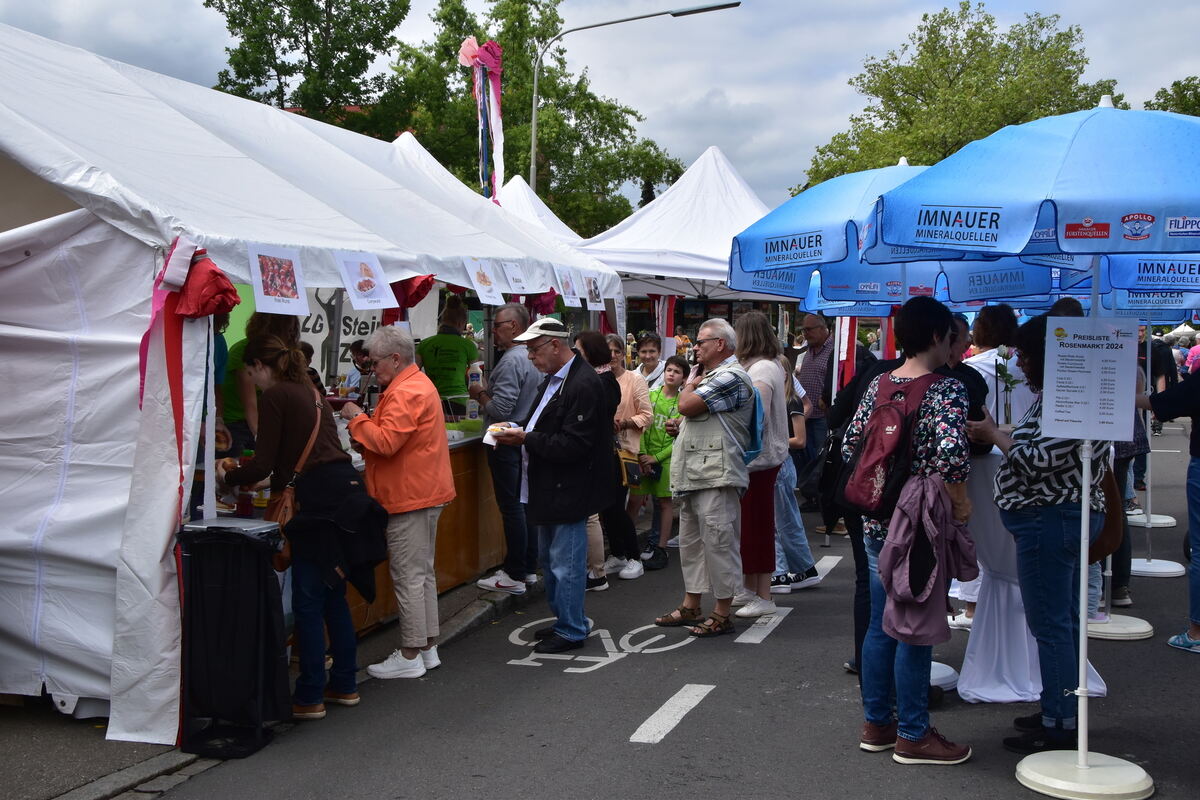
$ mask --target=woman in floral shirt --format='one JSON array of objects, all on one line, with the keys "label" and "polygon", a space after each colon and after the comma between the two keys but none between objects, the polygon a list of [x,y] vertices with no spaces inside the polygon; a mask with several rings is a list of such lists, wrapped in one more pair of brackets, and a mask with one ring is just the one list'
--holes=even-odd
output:
[{"label": "woman in floral shirt", "polygon": [[[971,757],[971,747],[950,742],[929,725],[928,694],[933,647],[898,642],[883,631],[882,623],[887,596],[879,577],[878,560],[887,532],[886,523],[863,517],[870,580],[871,614],[860,663],[861,685],[865,721],[859,748],[875,752],[895,748],[894,760],[907,764],[959,764]],[[922,400],[913,434],[912,474],[921,475],[941,474],[952,500],[954,517],[964,521],[971,511],[964,487],[971,467],[965,430],[968,402],[966,390],[956,378],[944,377],[933,382]],[[947,307],[930,297],[917,297],[908,301],[895,315],[895,333],[907,360],[891,373],[892,380],[902,385],[946,366],[957,328]],[[844,436],[842,453],[847,462],[854,453],[875,403],[880,376],[871,382]]]}]

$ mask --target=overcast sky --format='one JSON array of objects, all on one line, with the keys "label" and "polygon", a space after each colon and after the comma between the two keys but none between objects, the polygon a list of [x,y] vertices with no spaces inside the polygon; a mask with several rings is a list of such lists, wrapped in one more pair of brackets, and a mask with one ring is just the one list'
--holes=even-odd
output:
[{"label": "overcast sky", "polygon": [[[681,18],[664,17],[571,34],[563,40],[572,70],[588,69],[594,91],[633,106],[647,117],[640,130],[688,164],[710,145],[718,145],[770,208],[785,201],[789,187],[801,182],[815,148],[846,127],[848,115],[861,109],[865,102],[846,84],[868,55],[882,55],[903,43],[924,14],[953,3],[910,0],[743,0],[740,8]],[[224,48],[231,43],[221,15],[196,0],[0,0],[0,21],[119,60],[204,85],[212,85],[225,62]],[[1194,46],[1200,25],[1200,4],[1189,0],[1072,0],[992,0],[985,5],[1005,28],[1031,10],[1062,15],[1064,23],[1081,25],[1090,66],[1085,79],[1114,78],[1134,108],[1175,79],[1200,74],[1200,50]],[[560,9],[566,27],[702,3],[698,0],[564,0]],[[429,39],[434,27],[428,18],[436,0],[412,0],[412,10],[398,31],[400,38],[417,43]],[[507,116],[524,122],[529,109],[507,108]],[[483,0],[468,0],[479,11]]]}]

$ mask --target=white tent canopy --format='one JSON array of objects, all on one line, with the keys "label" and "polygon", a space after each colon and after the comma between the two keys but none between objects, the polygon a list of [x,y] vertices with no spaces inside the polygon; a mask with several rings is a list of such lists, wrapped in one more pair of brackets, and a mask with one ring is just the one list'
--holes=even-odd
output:
[{"label": "white tent canopy", "polygon": [[519,174],[510,179],[498,192],[498,198],[502,207],[507,211],[529,222],[536,224],[562,242],[572,245],[578,245],[583,239],[562,221],[529,186]]},{"label": "white tent canopy", "polygon": [[605,297],[614,297],[621,293],[619,278],[614,271],[594,258],[560,241],[539,224],[529,222],[474,192],[445,168],[423,147],[412,133],[406,131],[392,143],[404,173],[424,195],[442,207],[466,218],[505,241],[517,241],[528,251],[552,263],[586,269],[601,276],[601,291]]},{"label": "white tent canopy", "polygon": [[[449,281],[469,285],[461,256],[519,261],[534,284],[545,280],[548,264],[520,246],[484,232],[328,142],[336,136],[313,135],[327,126],[277,109],[116,62],[0,24],[0,150],[30,172],[59,188],[74,202],[142,242],[162,247],[180,233],[194,238],[236,280],[249,281],[246,242],[292,247],[300,250],[306,284],[313,287],[342,285],[332,250],[360,250],[377,254],[389,280],[430,273]],[[369,137],[340,132],[375,146]]]},{"label": "white tent canopy", "polygon": [[[392,154],[392,144],[341,132],[285,112],[138,69],[0,25],[0,248],[0,375],[10,387],[37,387],[38,403],[0,406],[0,507],[9,512],[0,535],[0,693],[38,694],[45,688],[65,712],[83,697],[112,701],[107,738],[173,744],[179,724],[179,594],[172,551],[181,487],[190,487],[205,393],[210,317],[183,321],[171,340],[162,317],[151,323],[153,283],[166,249],[178,234],[191,236],[234,280],[249,281],[247,243],[298,248],[307,285],[314,288],[342,286],[334,250],[374,252],[392,281],[423,273],[468,286],[464,256],[517,262],[535,292],[549,285],[550,266],[561,262],[588,268],[615,287],[615,274],[555,243],[528,235],[482,199],[459,214],[421,195],[422,180],[402,180],[403,164],[381,171],[357,156],[357,151]],[[138,408],[139,344],[148,330],[144,402]]]},{"label": "white tent canopy", "polygon": [[[726,284],[732,238],[769,211],[720,150],[714,146],[708,148],[671,187],[661,195],[609,230],[583,242],[580,248],[622,273],[628,273],[625,280],[627,293],[658,293],[691,296],[753,298],[750,294],[730,290]],[[763,299],[780,300],[763,294]]]}]

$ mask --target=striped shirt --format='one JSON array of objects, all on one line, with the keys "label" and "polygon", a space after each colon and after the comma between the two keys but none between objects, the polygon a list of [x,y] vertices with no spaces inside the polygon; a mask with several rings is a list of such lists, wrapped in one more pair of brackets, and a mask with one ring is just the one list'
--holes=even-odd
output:
[{"label": "striped shirt", "polygon": [[[1038,394],[1030,409],[1012,433],[1013,444],[995,476],[994,489],[997,507],[1008,510],[1082,502],[1082,460],[1078,440],[1046,437],[1042,432],[1042,395]],[[1105,506],[1101,480],[1108,468],[1106,455],[1111,442],[1093,441],[1091,504],[1092,511],[1104,512]]]},{"label": "striped shirt", "polygon": [[825,410],[821,409],[817,400],[824,396],[833,349],[833,337],[829,336],[820,348],[809,347],[805,353],[797,371],[800,382],[806,393],[814,398],[812,409],[808,419],[817,419],[825,417]]}]

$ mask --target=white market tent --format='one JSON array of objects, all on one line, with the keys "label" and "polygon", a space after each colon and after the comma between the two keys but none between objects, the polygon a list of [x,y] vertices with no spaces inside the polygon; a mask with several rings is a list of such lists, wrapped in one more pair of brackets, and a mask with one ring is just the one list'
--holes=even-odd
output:
[{"label": "white market tent", "polygon": [[[151,321],[152,284],[171,242],[180,234],[196,240],[235,281],[249,282],[247,243],[296,248],[308,287],[342,286],[333,250],[366,251],[378,256],[389,281],[428,273],[468,286],[463,257],[502,259],[521,264],[532,291],[549,285],[550,264],[456,216],[313,133],[320,125],[262,105],[137,69],[0,24],[0,178],[5,188],[0,208],[0,378],[34,400],[0,406],[0,507],[6,512],[0,535],[0,693],[36,695],[46,689],[65,713],[86,697],[112,702],[108,738],[173,744],[179,724],[179,600],[172,549],[181,486],[190,487],[204,400],[209,318],[182,322],[181,352],[169,358],[163,320]],[[149,329],[144,398],[139,412],[139,343]],[[182,371],[174,391],[167,381],[172,366]]]},{"label": "white market tent", "polygon": [[717,146],[709,147],[669,189],[609,230],[583,242],[579,248],[623,274],[627,294],[670,294],[717,299],[766,299],[778,302],[779,297],[734,291],[727,286],[728,262],[733,237],[769,211]]},{"label": "white market tent", "polygon": [[498,193],[498,198],[501,205],[506,210],[527,221],[536,224],[562,242],[571,245],[578,245],[583,239],[563,222],[529,186],[521,176],[516,175],[502,186]]}]

